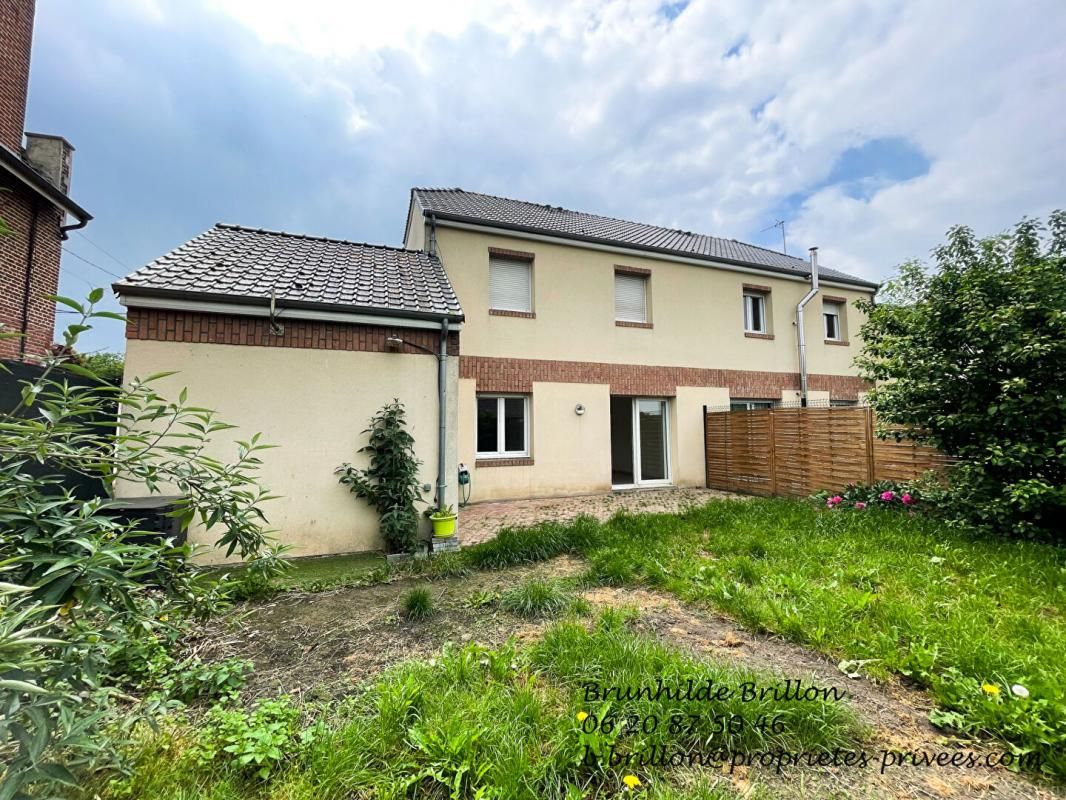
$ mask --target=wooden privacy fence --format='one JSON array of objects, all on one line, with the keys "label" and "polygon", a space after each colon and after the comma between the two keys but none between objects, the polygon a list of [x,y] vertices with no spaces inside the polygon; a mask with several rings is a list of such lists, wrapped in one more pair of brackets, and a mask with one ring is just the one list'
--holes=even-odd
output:
[{"label": "wooden privacy fence", "polygon": [[871,408],[807,408],[762,409],[746,411],[705,412],[706,483],[708,488],[749,494],[805,497],[818,491],[841,488],[850,483],[872,483],[878,480],[909,481],[932,469],[941,469],[954,461],[936,449],[906,440],[878,439],[874,434],[874,418]]}]

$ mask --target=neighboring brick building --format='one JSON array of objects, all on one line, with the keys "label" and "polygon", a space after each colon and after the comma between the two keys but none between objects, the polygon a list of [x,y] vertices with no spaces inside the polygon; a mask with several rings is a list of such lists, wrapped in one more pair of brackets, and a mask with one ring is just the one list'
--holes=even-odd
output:
[{"label": "neighboring brick building", "polygon": [[34,0],[0,0],[0,218],[11,232],[0,236],[0,322],[5,330],[24,334],[18,339],[0,339],[0,358],[31,360],[48,352],[53,342],[55,303],[45,298],[58,292],[61,248],[68,230],[83,227],[92,217],[68,197],[73,147],[62,137],[24,132],[35,4]]}]

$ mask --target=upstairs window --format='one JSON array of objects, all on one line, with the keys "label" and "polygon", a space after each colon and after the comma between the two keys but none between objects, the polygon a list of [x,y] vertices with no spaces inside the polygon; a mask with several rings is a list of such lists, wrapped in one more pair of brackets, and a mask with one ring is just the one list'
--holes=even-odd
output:
[{"label": "upstairs window", "polygon": [[644,324],[649,322],[648,315],[647,290],[648,280],[646,275],[615,271],[615,318],[616,322],[639,323]]},{"label": "upstairs window", "polygon": [[743,295],[744,311],[744,328],[746,333],[754,333],[765,334],[769,333],[768,328],[766,309],[766,294],[759,292],[746,290]]},{"label": "upstairs window", "polygon": [[730,411],[741,411],[765,409],[770,409],[774,407],[774,401],[770,400],[730,400]]},{"label": "upstairs window", "polygon": [[528,396],[520,395],[477,395],[476,445],[476,453],[478,457],[504,457],[508,458],[528,456],[529,452],[528,439]]},{"label": "upstairs window", "polygon": [[489,264],[489,301],[491,310],[529,314],[533,312],[532,303],[532,262],[529,260],[503,257],[498,255],[490,255]]},{"label": "upstairs window", "polygon": [[840,341],[844,340],[842,323],[843,317],[843,304],[836,301],[825,300],[823,303],[823,315],[825,339],[829,341]]}]

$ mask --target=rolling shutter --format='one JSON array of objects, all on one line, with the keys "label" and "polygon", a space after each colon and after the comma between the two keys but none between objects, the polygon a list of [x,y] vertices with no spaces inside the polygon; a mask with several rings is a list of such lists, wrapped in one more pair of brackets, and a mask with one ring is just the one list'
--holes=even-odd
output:
[{"label": "rolling shutter", "polygon": [[646,278],[642,276],[619,273],[615,273],[615,319],[619,321],[643,323],[647,322],[646,303]]},{"label": "rolling shutter", "polygon": [[490,275],[490,309],[524,312],[532,312],[531,279],[531,265],[530,261],[490,257],[489,267]]}]

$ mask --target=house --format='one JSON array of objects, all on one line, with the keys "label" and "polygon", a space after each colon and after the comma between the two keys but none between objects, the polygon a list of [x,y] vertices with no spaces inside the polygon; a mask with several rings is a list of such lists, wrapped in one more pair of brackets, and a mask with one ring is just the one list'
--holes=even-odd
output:
[{"label": "house", "polygon": [[47,298],[58,293],[62,241],[72,229],[84,227],[92,217],[69,197],[73,147],[61,136],[24,132],[35,5],[34,0],[0,0],[0,218],[8,231],[0,236],[0,323],[4,331],[20,333],[20,337],[0,339],[0,359],[29,360],[50,353],[55,325],[55,303]]},{"label": "house", "polygon": [[653,485],[704,486],[702,408],[752,408],[784,403],[854,404],[866,387],[852,364],[863,319],[853,302],[871,298],[878,285],[831,269],[820,268],[821,290],[805,310],[809,392],[804,399],[798,361],[797,306],[810,289],[809,262],[741,242],[455,189],[415,189],[411,192],[404,246],[434,253],[442,262],[465,311],[459,374],[458,459],[471,470],[473,499],[547,496]]},{"label": "house", "polygon": [[[395,396],[408,406],[426,504],[457,504],[457,470],[469,471],[471,500],[563,495],[662,485],[704,486],[703,411],[787,403],[854,404],[866,387],[852,366],[862,317],[852,302],[873,296],[877,285],[831,269],[817,268],[814,292],[811,263],[744,243],[454,189],[413,189],[407,215],[403,249],[220,224],[114,285],[128,311],[126,375],[178,370],[159,385],[169,395],[187,386],[196,404],[213,408],[247,435],[259,431],[277,448],[264,454],[263,480],[280,498],[267,510],[272,525],[297,556],[379,548],[375,515],[338,484],[333,469],[354,457],[369,416]],[[805,376],[800,367],[797,306],[805,299]]]}]

